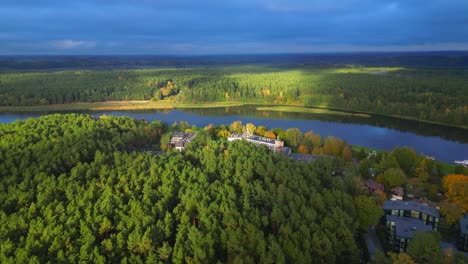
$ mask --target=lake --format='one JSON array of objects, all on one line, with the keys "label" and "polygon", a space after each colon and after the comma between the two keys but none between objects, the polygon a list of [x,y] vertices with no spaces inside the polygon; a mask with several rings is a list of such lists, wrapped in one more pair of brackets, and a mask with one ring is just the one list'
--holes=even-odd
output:
[{"label": "lake", "polygon": [[[269,128],[298,128],[304,133],[311,130],[323,136],[334,136],[345,140],[350,144],[385,150],[391,150],[397,146],[408,146],[423,154],[433,156],[437,159],[448,162],[468,159],[468,130],[399,119],[379,116],[364,117],[324,114],[312,114],[266,111],[256,111],[257,106],[249,105],[250,106],[168,110],[122,111],[78,111],[82,113],[88,113],[95,117],[103,115],[128,116],[149,121],[158,120],[171,124],[176,121],[187,121],[191,125],[202,127],[211,123],[215,125],[228,124],[240,119],[244,124],[250,122],[256,125],[263,125]],[[7,123],[32,117],[36,117],[53,112],[33,113],[0,113],[0,123]]]}]

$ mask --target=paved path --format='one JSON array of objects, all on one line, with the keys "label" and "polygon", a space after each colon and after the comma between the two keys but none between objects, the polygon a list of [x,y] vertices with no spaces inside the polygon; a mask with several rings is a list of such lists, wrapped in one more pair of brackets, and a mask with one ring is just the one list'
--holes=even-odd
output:
[{"label": "paved path", "polygon": [[374,257],[376,249],[377,250],[381,250],[379,251],[384,252],[383,248],[379,239],[373,227],[368,229],[368,232],[363,235],[369,254],[369,255],[371,259]]}]

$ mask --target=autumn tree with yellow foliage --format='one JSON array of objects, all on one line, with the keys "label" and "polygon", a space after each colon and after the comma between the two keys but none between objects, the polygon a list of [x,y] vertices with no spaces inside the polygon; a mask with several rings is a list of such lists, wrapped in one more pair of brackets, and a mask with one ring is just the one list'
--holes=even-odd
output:
[{"label": "autumn tree with yellow foliage", "polygon": [[443,186],[446,191],[445,195],[447,200],[460,206],[467,212],[468,210],[468,176],[461,174],[451,174],[443,177]]}]

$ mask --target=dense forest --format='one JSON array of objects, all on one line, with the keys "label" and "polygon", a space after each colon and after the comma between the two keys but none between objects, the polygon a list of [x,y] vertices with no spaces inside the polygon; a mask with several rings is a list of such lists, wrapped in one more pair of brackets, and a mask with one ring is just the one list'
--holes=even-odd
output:
[{"label": "dense forest", "polygon": [[240,66],[201,68],[181,68],[99,71],[81,70],[57,72],[7,73],[0,75],[0,106],[22,106],[56,104],[76,102],[94,102],[110,100],[150,100],[174,103],[223,102],[234,102],[272,104],[289,104],[350,110],[385,115],[400,116],[455,125],[468,125],[468,70],[461,69],[367,68],[353,65],[338,67],[320,67],[296,66],[292,68],[263,66]]},{"label": "dense forest", "polygon": [[282,155],[274,155],[265,147],[258,148],[244,141],[231,142],[213,140],[208,133],[201,133],[189,146],[186,152],[169,151],[166,155],[156,155],[145,149],[158,144],[171,127],[159,122],[148,123],[125,117],[103,117],[96,119],[86,115],[46,115],[38,119],[30,119],[0,126],[0,263],[74,263],[78,262],[99,263],[139,263],[143,262],[212,263],[219,261],[229,263],[308,263],[312,260],[316,263],[356,263],[359,259],[354,234],[360,226],[360,205],[371,201],[366,196],[352,198],[341,179],[332,176],[333,160],[326,160],[313,163],[297,163]]},{"label": "dense forest", "polygon": [[[446,219],[448,228],[453,228],[461,214],[466,212],[466,192],[458,191],[464,188],[468,173],[466,168],[456,167],[447,172],[442,163],[428,159],[409,148],[396,148],[391,152],[369,156],[365,151],[352,151],[346,142],[332,137],[323,137],[310,131],[304,133],[294,128],[284,130],[235,121],[231,124],[198,128],[183,121],[171,125],[157,121],[151,123],[126,117],[102,116],[96,119],[88,115],[69,114],[65,115],[56,114],[0,125],[0,263],[7,263],[212,263],[358,263],[365,259],[359,234],[378,223],[383,211],[380,205],[386,198],[385,192],[370,195],[364,185],[365,179],[374,179],[389,188],[402,185],[417,197],[427,197],[435,201],[443,200],[441,212]],[[226,136],[247,130],[266,137],[279,137],[296,152],[318,154],[322,157],[312,162],[297,162],[287,156],[273,153],[264,146],[257,147],[245,141],[227,142]],[[174,151],[169,143],[173,131],[198,131],[197,136],[182,152]],[[390,259],[401,258],[418,259],[429,256],[422,245],[421,252],[396,255],[389,253]],[[376,263],[389,263],[386,255],[379,255]],[[463,262],[463,255],[456,254],[456,258]],[[446,192],[444,200],[438,192]],[[432,254],[442,255],[439,249]]]}]

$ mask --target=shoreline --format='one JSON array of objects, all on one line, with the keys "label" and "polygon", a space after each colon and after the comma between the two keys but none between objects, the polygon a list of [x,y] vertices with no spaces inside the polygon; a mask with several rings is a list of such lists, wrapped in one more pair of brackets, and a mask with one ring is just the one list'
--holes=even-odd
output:
[{"label": "shoreline", "polygon": [[257,110],[262,111],[293,112],[299,113],[322,114],[345,115],[367,118],[371,117],[372,115],[412,121],[454,128],[468,129],[468,126],[456,125],[427,120],[421,120],[414,118],[395,115],[386,115],[354,111],[350,110],[318,107],[306,107],[302,105],[294,104],[287,105],[283,104],[275,105],[251,102],[220,102],[198,103],[155,102],[147,100],[128,100],[124,101],[82,102],[59,104],[28,106],[0,106],[0,113],[42,112],[51,111],[118,111],[141,110],[173,109],[196,108],[208,108],[231,107],[250,105],[265,105],[257,107]]},{"label": "shoreline", "polygon": [[324,108],[312,108],[300,106],[269,106],[265,107],[258,107],[257,110],[262,111],[267,111],[290,112],[299,113],[322,114],[340,115],[351,116],[355,116],[360,117],[367,118],[371,117],[371,115],[366,113],[361,113],[350,111],[343,111]]},{"label": "shoreline", "polygon": [[33,106],[0,106],[0,113],[4,113],[9,112],[13,113],[24,112],[57,111],[70,111],[77,110],[100,111],[136,110],[168,109],[185,108],[206,108],[229,107],[246,105],[243,103],[203,103],[199,104],[191,103],[178,104],[174,103],[163,103],[144,100],[130,100],[126,101],[116,101],[94,102],[90,103],[86,102],[82,102],[62,104],[41,105]]}]

